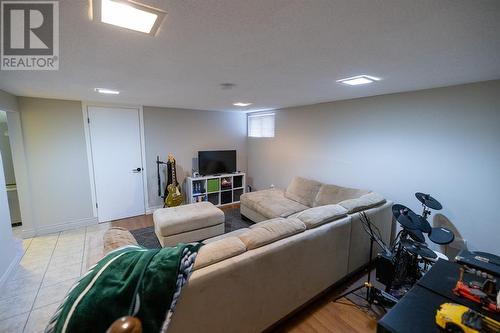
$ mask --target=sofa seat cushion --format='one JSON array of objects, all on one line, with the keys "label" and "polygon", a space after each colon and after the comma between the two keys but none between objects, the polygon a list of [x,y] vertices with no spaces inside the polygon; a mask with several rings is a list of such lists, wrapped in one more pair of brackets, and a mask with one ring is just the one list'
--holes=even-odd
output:
[{"label": "sofa seat cushion", "polygon": [[225,219],[223,211],[219,209],[209,202],[200,202],[202,203],[197,203],[168,208],[158,209],[154,212],[153,217],[156,232],[161,236],[168,236],[205,228],[221,224],[223,224]]},{"label": "sofa seat cushion", "polygon": [[216,263],[224,260],[238,255],[242,253],[246,252],[246,247],[242,241],[238,237],[232,236],[233,237],[228,237],[215,241],[209,243],[201,247],[197,255],[194,265],[194,270],[202,268]]},{"label": "sofa seat cushion", "polygon": [[361,197],[354,199],[344,200],[338,204],[347,209],[349,215],[350,214],[378,206],[386,202],[385,198],[379,194],[374,192],[369,193],[361,196]]},{"label": "sofa seat cushion", "polygon": [[339,205],[335,204],[331,205],[326,205],[318,207],[310,208],[299,213],[294,217],[302,221],[306,225],[307,229],[310,229],[318,226],[347,216],[347,209]]},{"label": "sofa seat cushion", "polygon": [[253,228],[238,236],[245,245],[248,250],[255,249],[301,232],[306,231],[306,226],[299,219],[277,219],[269,223],[265,223],[258,227]]},{"label": "sofa seat cushion", "polygon": [[269,190],[264,190],[242,194],[240,198],[240,203],[245,206],[255,211],[268,218],[287,217],[297,212],[307,209],[308,207],[297,202],[286,198],[283,190],[275,189],[267,189]]},{"label": "sofa seat cushion", "polygon": [[328,205],[333,204],[337,204],[342,201],[352,199],[358,198],[370,192],[370,191],[339,186],[335,185],[325,184],[320,187],[320,188],[316,197],[313,204],[314,207]]},{"label": "sofa seat cushion", "polygon": [[309,207],[312,207],[315,199],[320,188],[322,183],[312,180],[307,179],[300,177],[294,177],[291,182],[287,188],[285,193],[285,197]]}]

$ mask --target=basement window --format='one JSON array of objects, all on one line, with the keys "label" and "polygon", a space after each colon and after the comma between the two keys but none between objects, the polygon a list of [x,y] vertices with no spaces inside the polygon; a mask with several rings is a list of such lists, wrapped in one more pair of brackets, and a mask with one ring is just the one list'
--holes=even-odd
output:
[{"label": "basement window", "polygon": [[267,138],[275,136],[275,113],[254,113],[248,115],[248,137],[255,137],[260,138],[267,137]]}]

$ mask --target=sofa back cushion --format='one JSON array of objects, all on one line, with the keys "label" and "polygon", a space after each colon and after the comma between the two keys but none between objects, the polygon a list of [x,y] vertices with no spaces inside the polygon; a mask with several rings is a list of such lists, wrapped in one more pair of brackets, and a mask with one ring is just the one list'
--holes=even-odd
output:
[{"label": "sofa back cushion", "polygon": [[302,204],[309,207],[312,207],[315,199],[322,184],[322,183],[312,180],[307,179],[300,177],[294,177],[289,185],[286,190],[285,195],[286,198],[293,200]]},{"label": "sofa back cushion", "polygon": [[349,214],[357,212],[378,206],[386,202],[385,198],[379,194],[374,192],[370,192],[370,193],[363,195],[359,198],[346,200],[338,203],[347,210]]},{"label": "sofa back cushion", "polygon": [[319,207],[310,208],[301,212],[296,215],[296,218],[300,220],[305,224],[307,229],[310,229],[318,226],[347,216],[347,209],[339,205],[335,204],[333,205],[326,205]]},{"label": "sofa back cushion", "polygon": [[279,218],[275,218],[263,221],[253,224],[249,226],[249,229],[252,229],[260,227],[270,223],[274,223],[276,221],[280,221],[285,219],[281,217],[277,217]]},{"label": "sofa back cushion", "polygon": [[198,252],[194,265],[194,270],[195,270],[214,264],[221,261],[238,255],[242,253],[246,252],[246,247],[243,243],[238,237],[233,236],[211,242],[202,246]]},{"label": "sofa back cushion", "polygon": [[297,219],[285,219],[281,218],[268,222],[270,223],[264,223],[260,226],[253,228],[238,236],[248,250],[255,249],[279,240],[304,231],[306,227],[303,222]]},{"label": "sofa back cushion", "polygon": [[338,186],[337,185],[324,184],[320,188],[314,201],[313,205],[314,207],[333,204],[337,204],[342,201],[350,199],[358,198],[363,195],[369,193],[369,191],[365,190],[351,188]]}]

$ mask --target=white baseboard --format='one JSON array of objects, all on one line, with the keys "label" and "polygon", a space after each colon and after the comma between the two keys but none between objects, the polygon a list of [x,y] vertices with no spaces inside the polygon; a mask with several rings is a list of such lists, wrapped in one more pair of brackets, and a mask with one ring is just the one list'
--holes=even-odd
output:
[{"label": "white baseboard", "polygon": [[14,245],[16,246],[16,251],[14,257],[9,265],[7,269],[0,278],[0,290],[1,290],[3,286],[8,279],[10,275],[16,268],[24,254],[24,250],[23,248],[22,241],[14,241],[18,244]]},{"label": "white baseboard", "polygon": [[164,207],[161,205],[157,206],[149,207],[146,209],[146,215],[152,214],[155,210],[162,208]]},{"label": "white baseboard", "polygon": [[[89,218],[79,219],[51,225],[36,228],[35,235],[41,235],[59,232],[84,227],[86,226],[98,224],[98,220],[97,217],[91,217]],[[23,235],[24,237],[24,232]]]},{"label": "white baseboard", "polygon": [[36,236],[36,232],[35,229],[31,228],[29,229],[23,229],[21,233],[22,238],[24,239],[28,238],[32,238],[32,237]]}]

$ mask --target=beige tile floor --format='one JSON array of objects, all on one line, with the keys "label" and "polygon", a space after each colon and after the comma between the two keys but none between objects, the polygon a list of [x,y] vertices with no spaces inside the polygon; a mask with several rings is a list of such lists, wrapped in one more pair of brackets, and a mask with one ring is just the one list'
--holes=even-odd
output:
[{"label": "beige tile floor", "polygon": [[[92,251],[91,247],[96,247],[104,232],[109,228],[109,223],[97,225],[23,240],[23,255],[16,269],[12,272],[0,291],[0,333],[20,332],[35,333],[43,331],[50,318],[72,285],[86,270]],[[14,235],[20,232],[14,229]]]}]

